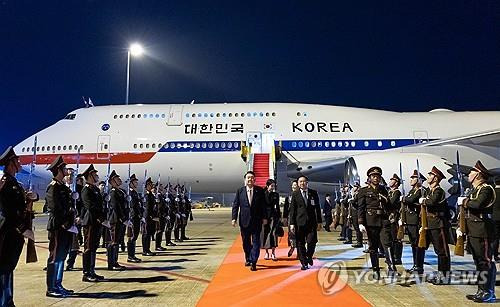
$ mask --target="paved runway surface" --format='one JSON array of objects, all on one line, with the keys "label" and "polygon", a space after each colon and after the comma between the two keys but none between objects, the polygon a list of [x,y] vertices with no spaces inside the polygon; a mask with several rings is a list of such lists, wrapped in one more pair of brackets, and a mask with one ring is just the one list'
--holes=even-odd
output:
[{"label": "paved runway surface", "polygon": [[[368,272],[369,262],[362,249],[355,249],[338,241],[338,232],[320,232],[318,248],[312,269],[303,272],[294,256],[287,258],[286,238],[282,238],[277,254],[280,261],[264,260],[262,252],[257,272],[251,272],[244,265],[238,229],[230,226],[230,209],[193,210],[194,220],[188,227],[188,236],[192,239],[151,257],[142,257],[143,263],[132,264],[126,263],[126,253],[120,253],[120,263],[128,268],[124,271],[107,271],[105,249],[98,249],[97,272],[107,278],[101,283],[83,283],[81,271],[64,272],[64,287],[76,290],[75,296],[62,299],[45,298],[45,274],[43,270],[47,257],[47,234],[45,228],[47,217],[39,214],[35,220],[37,245],[39,261],[33,264],[24,264],[24,254],[15,272],[15,301],[17,306],[139,306],[155,305],[164,306],[237,306],[267,304],[278,306],[319,306],[334,304],[354,306],[412,306],[475,305],[465,299],[465,294],[474,293],[477,287],[473,285],[463,285],[437,286],[405,277],[396,279],[387,278],[375,283],[364,272]],[[452,268],[456,270],[469,270],[474,268],[471,256],[452,258]],[[428,252],[426,271],[430,273],[436,269],[437,260],[431,248]],[[411,250],[405,246],[404,259],[405,267],[411,267]],[[77,268],[81,268],[81,256],[77,260]],[[404,272],[401,265],[399,271]]]}]

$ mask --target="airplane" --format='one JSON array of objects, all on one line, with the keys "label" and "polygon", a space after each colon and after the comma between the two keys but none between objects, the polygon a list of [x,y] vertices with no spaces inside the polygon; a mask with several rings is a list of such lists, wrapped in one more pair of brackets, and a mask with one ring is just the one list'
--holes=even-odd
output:
[{"label": "airplane", "polygon": [[[380,165],[386,178],[399,173],[400,162],[403,170],[403,179],[409,178],[419,159],[420,171],[424,175],[435,165],[447,176],[442,185],[449,195],[457,194],[456,157],[460,153],[461,173],[465,175],[478,159],[496,175],[500,175],[500,111],[456,112],[440,108],[429,112],[400,112],[316,104],[271,102],[267,103],[215,103],[114,105],[83,108],[72,111],[63,119],[23,140],[15,148],[24,169],[29,171],[33,158],[35,135],[37,139],[34,179],[50,181],[50,173],[44,169],[58,155],[62,155],[70,167],[74,168],[78,157],[77,152],[80,147],[80,173],[91,163],[98,169],[101,180],[106,178],[108,165],[124,177],[128,175],[128,164],[137,177],[161,177],[163,182],[181,183],[191,187],[193,193],[233,192],[243,184],[243,174],[248,170],[258,171],[258,184],[263,185],[268,177],[289,179],[277,182],[281,191],[288,191],[290,179],[306,174],[313,186],[323,192],[331,192],[339,180],[345,183],[365,182],[367,168]],[[405,182],[407,192],[409,185]]]}]

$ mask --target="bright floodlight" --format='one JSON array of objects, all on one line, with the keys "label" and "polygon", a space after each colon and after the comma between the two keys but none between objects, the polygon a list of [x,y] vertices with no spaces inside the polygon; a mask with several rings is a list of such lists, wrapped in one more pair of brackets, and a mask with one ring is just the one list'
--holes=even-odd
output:
[{"label": "bright floodlight", "polygon": [[129,50],[132,56],[141,56],[144,51],[142,46],[139,44],[135,43],[130,46]]}]

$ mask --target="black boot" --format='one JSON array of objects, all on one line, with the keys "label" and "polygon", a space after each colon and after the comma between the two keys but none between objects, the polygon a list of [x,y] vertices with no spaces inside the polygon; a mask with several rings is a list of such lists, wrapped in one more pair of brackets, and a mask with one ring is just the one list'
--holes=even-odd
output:
[{"label": "black boot", "polygon": [[119,251],[120,248],[118,244],[116,244],[115,246],[114,244],[113,251],[114,255],[113,256],[114,263],[113,264],[113,268],[119,270],[124,270],[127,268],[125,267],[120,265],[118,261]]},{"label": "black boot", "polygon": [[394,265],[402,265],[402,259],[403,245],[402,241],[396,241],[394,244]]},{"label": "black boot", "polygon": [[76,259],[78,251],[79,250],[71,250],[68,255],[67,265],[66,267],[66,271],[72,271],[74,268],[74,266]]},{"label": "black boot", "polygon": [[82,256],[82,260],[83,274],[85,276],[90,274],[90,252],[84,252]]},{"label": "black boot", "polygon": [[91,275],[97,279],[98,280],[103,280],[104,278],[104,276],[96,274],[95,270],[96,262],[96,252],[92,252],[91,255],[90,260],[91,265],[90,267],[91,271]]},{"label": "black boot", "polygon": [[189,238],[185,236],[186,225],[185,225],[181,227],[181,239],[184,240],[189,240]]},{"label": "black boot", "polygon": [[128,258],[127,260],[128,262],[137,263],[141,262],[141,259],[137,258],[135,255],[136,243],[134,242],[128,242],[127,248],[128,252]]},{"label": "black boot", "polygon": [[114,248],[113,250],[114,245],[113,244],[109,244],[107,248],[107,269],[109,270],[113,270],[114,260]]},{"label": "black boot", "polygon": [[416,255],[417,262],[416,265],[417,270],[416,270],[418,274],[423,274],[424,272],[424,265],[425,253],[425,249],[421,248],[417,248]]},{"label": "black boot", "polygon": [[163,247],[162,248],[161,243],[163,235],[163,232],[157,232],[155,236],[155,250],[158,251],[164,251],[167,249]]},{"label": "black boot", "polygon": [[47,293],[52,292],[57,292],[55,287],[56,277],[56,273],[55,264],[53,263],[49,263],[49,260],[47,264],[46,277],[46,281]]},{"label": "black boot", "polygon": [[380,275],[379,260],[378,253],[376,252],[370,252],[370,257],[373,273],[373,278],[378,280],[379,278],[380,280]]}]

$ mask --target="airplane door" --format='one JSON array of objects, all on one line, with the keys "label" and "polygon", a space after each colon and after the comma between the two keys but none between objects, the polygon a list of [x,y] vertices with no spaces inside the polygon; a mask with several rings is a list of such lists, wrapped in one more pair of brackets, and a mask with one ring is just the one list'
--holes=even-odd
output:
[{"label": "airplane door", "polygon": [[247,144],[250,148],[251,146],[251,152],[254,153],[262,153],[262,133],[260,132],[248,132],[247,135]]},{"label": "airplane door", "polygon": [[97,159],[109,159],[110,155],[110,136],[108,135],[100,135],[98,136],[97,149]]},{"label": "airplane door", "polygon": [[167,124],[167,125],[172,126],[178,126],[182,124],[182,115],[183,105],[181,104],[177,105],[173,104],[175,105],[171,105],[168,119]]},{"label": "airplane door", "polygon": [[428,132],[426,131],[414,131],[414,143],[417,144],[421,143],[425,143],[429,141],[428,136]]}]

